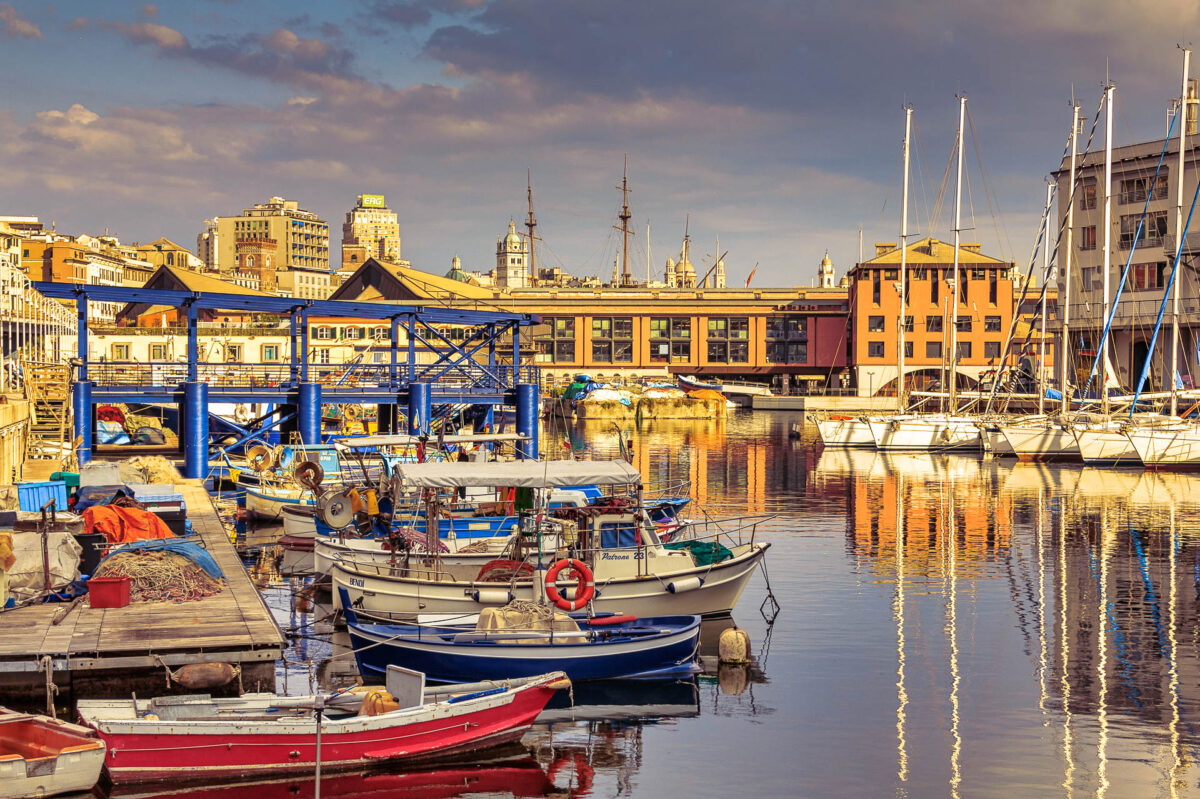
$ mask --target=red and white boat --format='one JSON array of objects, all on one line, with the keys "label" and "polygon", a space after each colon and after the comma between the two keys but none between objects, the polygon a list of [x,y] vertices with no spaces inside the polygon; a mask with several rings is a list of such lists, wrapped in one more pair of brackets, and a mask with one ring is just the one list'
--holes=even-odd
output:
[{"label": "red and white boat", "polygon": [[71,792],[88,791],[97,783],[104,760],[104,744],[87,728],[39,715],[19,713],[0,707],[0,798],[48,796]]},{"label": "red and white boat", "polygon": [[215,698],[205,695],[159,697],[151,700],[79,700],[78,710],[82,724],[94,729],[108,746],[105,765],[113,784],[181,779],[202,780],[231,779],[276,772],[314,772],[319,760],[322,771],[357,769],[383,763],[424,761],[488,748],[520,739],[556,690],[571,685],[561,671],[529,678],[426,688],[421,673],[391,667],[384,696],[339,694],[322,712],[318,728],[317,697],[289,697],[272,694],[248,694],[239,698]]}]

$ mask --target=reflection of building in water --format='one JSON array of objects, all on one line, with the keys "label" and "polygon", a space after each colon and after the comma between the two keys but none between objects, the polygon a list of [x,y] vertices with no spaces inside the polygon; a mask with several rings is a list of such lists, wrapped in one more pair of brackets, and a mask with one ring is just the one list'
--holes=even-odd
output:
[{"label": "reflection of building in water", "polygon": [[[945,567],[944,550],[950,534],[954,536],[956,569],[960,575],[967,576],[981,571],[980,566],[1008,553],[1011,544],[1013,509],[1010,495],[998,490],[990,472],[977,469],[972,472],[954,474],[941,471],[924,480],[914,466],[921,462],[914,458],[898,459],[893,456],[882,456],[885,466],[895,467],[864,479],[852,474],[847,481],[847,527],[848,543],[854,556],[872,569],[890,576],[896,572],[895,553],[897,542],[897,505],[902,507],[904,531],[904,557],[911,577],[939,576]],[[900,474],[904,474],[903,497],[897,497]],[[927,459],[925,465],[941,467],[941,461]]]}]

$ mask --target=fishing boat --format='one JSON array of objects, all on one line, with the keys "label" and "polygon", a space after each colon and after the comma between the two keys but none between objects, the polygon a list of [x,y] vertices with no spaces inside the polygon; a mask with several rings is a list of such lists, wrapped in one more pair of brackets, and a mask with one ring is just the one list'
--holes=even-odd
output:
[{"label": "fishing boat", "polygon": [[105,744],[88,728],[40,715],[19,713],[0,707],[0,799],[49,796],[72,792],[90,791],[97,782],[104,764]]},{"label": "fishing boat", "polygon": [[843,415],[833,415],[823,418],[814,418],[823,446],[832,448],[843,447],[853,447],[874,448],[876,444],[869,420],[863,417],[855,417]]},{"label": "fishing boat", "polygon": [[[716,614],[731,611],[756,567],[761,563],[770,544],[755,541],[756,522],[735,519],[742,527],[714,529],[711,536],[701,534],[708,529],[690,524],[683,539],[665,543],[635,498],[634,503],[559,509],[541,514],[526,513],[519,533],[524,549],[512,557],[513,577],[501,583],[483,578],[477,566],[460,567],[435,555],[410,554],[400,563],[333,562],[330,567],[333,589],[345,588],[354,607],[374,616],[394,615],[407,619],[422,613],[476,614],[485,607],[505,605],[514,599],[536,601],[540,588],[558,563],[570,559],[584,564],[597,590],[591,599],[594,611],[635,614],[641,616]],[[520,490],[586,483],[600,485],[629,485],[638,490],[641,478],[636,469],[624,461],[584,462],[515,462],[503,464],[400,464],[396,472],[405,484],[428,492],[500,479]],[[552,544],[558,535],[568,546]]]},{"label": "fishing boat", "polygon": [[77,707],[82,724],[95,730],[107,745],[105,767],[114,783],[188,779],[234,779],[275,772],[312,772],[319,762],[322,770],[343,770],[394,762],[416,762],[483,749],[519,739],[555,692],[570,685],[561,671],[520,679],[433,688],[425,686],[423,674],[394,668],[387,674],[387,690],[341,697],[326,703],[324,696],[289,697],[272,694],[249,694],[236,698],[216,698],[206,695],[169,696],[152,699],[80,700]]},{"label": "fishing boat", "polygon": [[661,678],[695,673],[700,629],[700,616],[649,617],[568,615],[547,605],[516,608],[487,608],[480,615],[434,624],[403,624],[362,622],[352,608],[343,588],[339,589],[350,637],[360,672],[365,678],[382,676],[390,663],[424,672],[431,681],[455,682],[528,676],[550,669],[564,672],[573,681],[636,677]]},{"label": "fishing boat", "polygon": [[1080,459],[1080,449],[1073,431],[1073,421],[1059,416],[1043,416],[1027,417],[1016,422],[1000,425],[1000,431],[1017,458],[1022,461],[1074,461]]}]

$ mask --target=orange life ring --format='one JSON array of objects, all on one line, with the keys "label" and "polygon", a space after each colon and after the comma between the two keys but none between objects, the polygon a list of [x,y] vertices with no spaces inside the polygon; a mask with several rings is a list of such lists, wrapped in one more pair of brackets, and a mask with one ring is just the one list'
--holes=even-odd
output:
[{"label": "orange life ring", "polygon": [[[553,604],[564,610],[575,611],[585,607],[595,595],[594,576],[589,567],[581,561],[574,559],[562,559],[553,564],[547,573],[545,579],[545,587],[547,596]],[[574,600],[568,600],[559,593],[556,583],[558,575],[567,567],[571,567],[568,576],[577,579],[576,595]]]}]

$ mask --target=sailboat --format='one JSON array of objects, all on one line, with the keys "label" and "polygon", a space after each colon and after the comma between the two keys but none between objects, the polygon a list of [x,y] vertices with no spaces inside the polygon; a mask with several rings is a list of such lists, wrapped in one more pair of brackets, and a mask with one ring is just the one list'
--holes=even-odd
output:
[{"label": "sailboat", "polygon": [[[981,446],[980,430],[976,419],[956,414],[957,352],[957,319],[960,300],[959,281],[961,277],[959,266],[961,227],[961,203],[966,97],[962,95],[959,99],[959,122],[957,142],[957,170],[953,251],[953,283],[949,300],[952,309],[951,334],[949,353],[949,412],[944,414],[904,414],[902,399],[899,413],[889,418],[871,419],[869,425],[877,448],[884,450],[936,450],[977,449]],[[903,282],[906,277],[904,268],[907,236],[907,191],[902,204],[905,210],[901,249],[902,264],[901,277],[902,317],[907,295]],[[898,395],[903,396],[903,378],[898,381]],[[903,354],[903,337],[899,352]],[[905,178],[907,187],[907,168]]]}]

